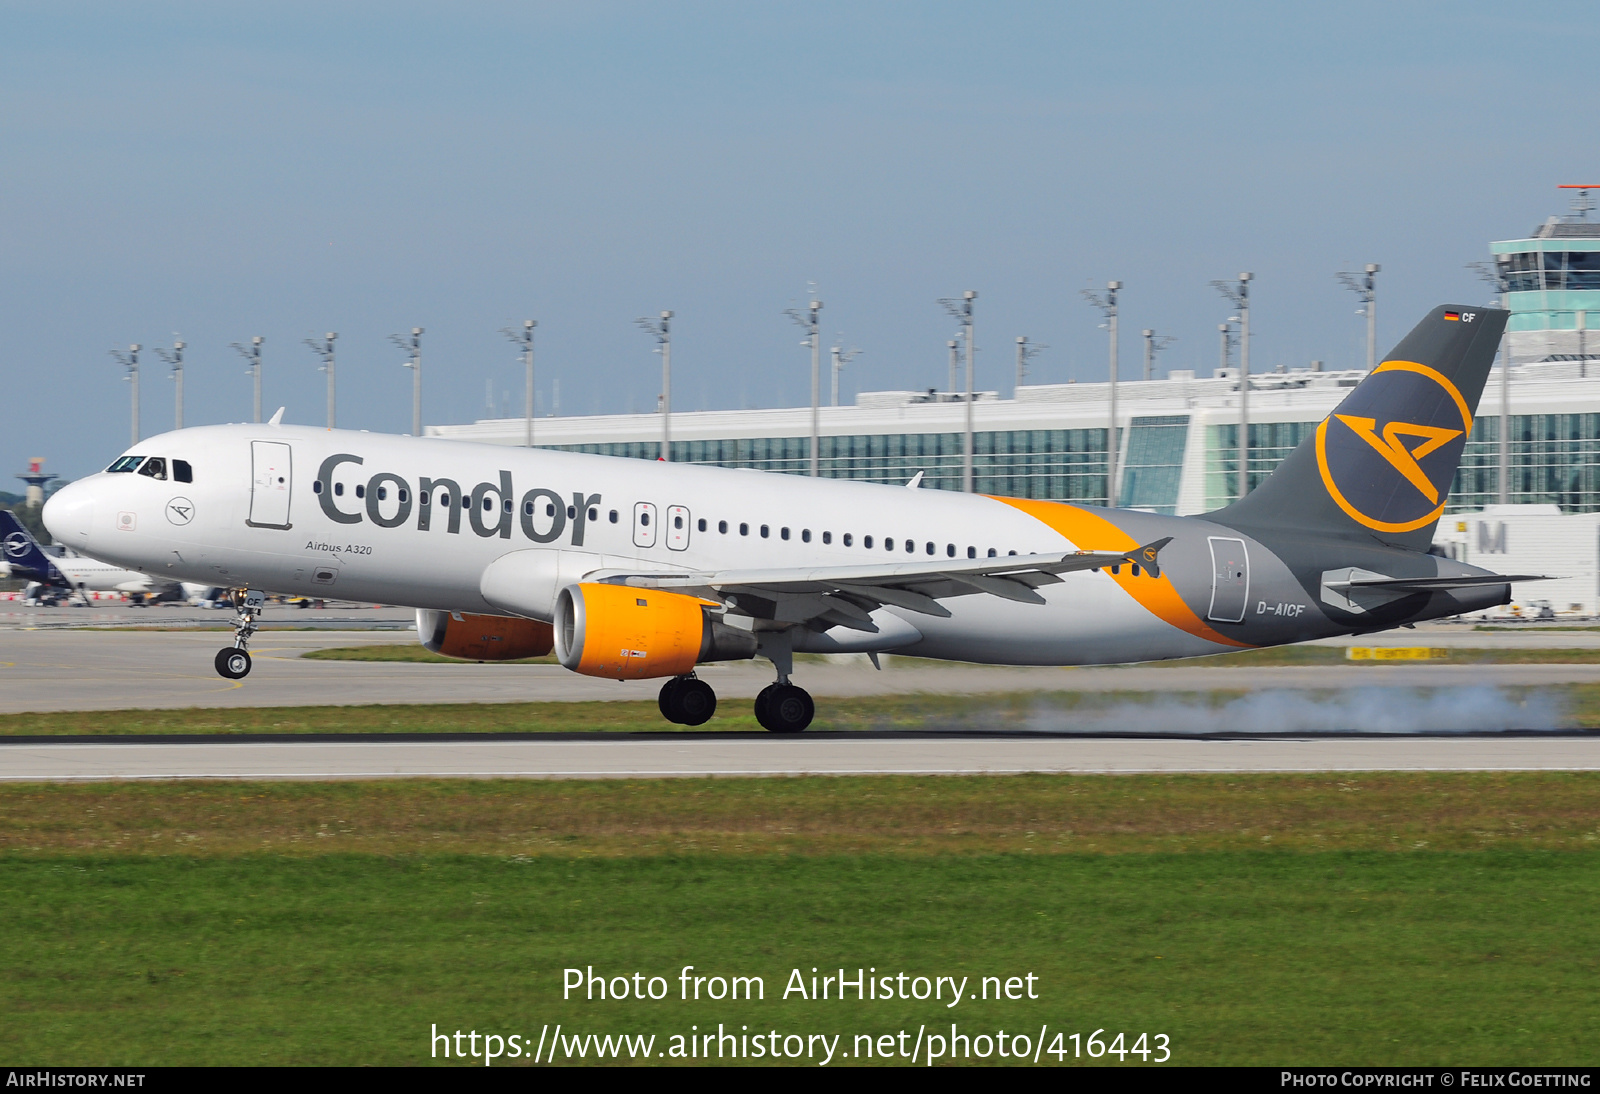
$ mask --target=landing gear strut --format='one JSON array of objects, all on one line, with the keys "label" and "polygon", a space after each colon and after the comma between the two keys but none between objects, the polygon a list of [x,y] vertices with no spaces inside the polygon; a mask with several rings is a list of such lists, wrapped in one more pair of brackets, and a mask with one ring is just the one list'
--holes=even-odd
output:
[{"label": "landing gear strut", "polygon": [[691,673],[670,679],[663,685],[658,698],[658,706],[663,716],[669,721],[677,724],[693,726],[702,725],[712,717],[716,709],[717,701],[714,690],[707,684]]},{"label": "landing gear strut", "polygon": [[755,701],[754,710],[758,723],[770,732],[791,733],[804,731],[812,721],[815,711],[814,701],[807,691],[789,682],[793,664],[792,638],[788,631],[762,633],[759,653],[771,659],[777,672],[777,680],[759,693]]},{"label": "landing gear strut", "polygon": [[252,665],[252,660],[247,648],[250,638],[258,628],[258,619],[264,608],[265,597],[263,592],[255,590],[243,590],[234,594],[234,604],[238,613],[234,621],[235,637],[233,646],[220,649],[213,660],[218,675],[228,679],[237,680],[249,675]]}]

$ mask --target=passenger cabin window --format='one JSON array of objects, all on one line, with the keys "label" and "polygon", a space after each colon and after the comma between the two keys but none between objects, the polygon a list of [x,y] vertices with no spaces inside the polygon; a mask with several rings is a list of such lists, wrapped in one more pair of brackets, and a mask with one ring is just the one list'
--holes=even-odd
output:
[{"label": "passenger cabin window", "polygon": [[703,532],[707,531],[708,524],[704,518],[700,518],[697,522],[698,531]]},{"label": "passenger cabin window", "polygon": [[153,457],[146,461],[139,470],[139,474],[160,480],[166,480],[167,476],[166,463],[165,458]]},{"label": "passenger cabin window", "polygon": [[728,531],[728,524],[725,520],[718,522],[718,532],[725,535]]},{"label": "passenger cabin window", "polygon": [[139,464],[143,461],[144,457],[140,456],[124,456],[115,461],[106,471],[111,472],[122,473],[135,471]]},{"label": "passenger cabin window", "polygon": [[178,482],[193,483],[193,477],[191,464],[185,460],[173,459],[172,464],[173,479]]},{"label": "passenger cabin window", "polygon": [[787,541],[790,537],[790,530],[787,526],[780,529],[780,539]]},{"label": "passenger cabin window", "polygon": [[762,538],[769,538],[770,534],[769,526],[765,525],[760,525],[760,534]]},{"label": "passenger cabin window", "polygon": [[863,537],[863,547],[869,549],[873,547],[873,538],[870,534]]},{"label": "passenger cabin window", "polygon": [[[844,546],[848,547],[853,545],[853,536],[849,533],[845,533],[842,538],[842,542]],[[826,540],[826,533],[825,535],[825,542]]]}]

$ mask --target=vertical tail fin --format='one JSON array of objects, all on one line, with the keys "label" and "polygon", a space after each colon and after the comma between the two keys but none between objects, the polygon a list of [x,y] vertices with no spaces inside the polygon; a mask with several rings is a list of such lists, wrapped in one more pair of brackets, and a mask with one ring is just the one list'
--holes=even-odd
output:
[{"label": "vertical tail fin", "polygon": [[1209,517],[1221,524],[1251,530],[1371,537],[1399,546],[1426,551],[1457,471],[1479,401],[1509,313],[1491,308],[1440,306],[1428,314],[1385,359],[1254,492]]},{"label": "vertical tail fin", "polygon": [[25,577],[48,584],[62,581],[61,576],[34,538],[9,509],[0,509],[0,549],[14,576]]}]

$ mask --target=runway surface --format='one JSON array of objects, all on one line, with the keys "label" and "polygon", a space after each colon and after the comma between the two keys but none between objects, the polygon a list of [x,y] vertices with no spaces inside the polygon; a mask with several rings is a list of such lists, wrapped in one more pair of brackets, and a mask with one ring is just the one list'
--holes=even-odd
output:
[{"label": "runway surface", "polygon": [[[0,708],[9,712],[175,708],[546,701],[654,700],[660,683],[648,681],[617,682],[579,676],[554,665],[433,664],[303,660],[299,655],[313,649],[415,640],[392,632],[279,631],[260,634],[253,645],[257,665],[244,681],[221,680],[212,669],[212,654],[229,640],[224,633],[181,631],[17,630],[0,635]],[[1175,665],[1095,668],[1006,668],[885,657],[885,672],[875,672],[863,655],[798,663],[794,679],[820,698],[902,694],[978,694],[1008,691],[1179,692],[1218,689],[1325,689],[1383,685],[1404,687],[1529,686],[1600,682],[1600,665],[1478,665],[1393,662],[1299,667],[1225,668]],[[764,660],[704,666],[697,670],[725,700],[750,699],[772,679],[772,670]],[[1563,635],[1457,633],[1412,636],[1412,645],[1445,645],[1447,637],[1463,642],[1548,648]],[[1582,633],[1569,641],[1600,639],[1600,634]]]},{"label": "runway surface", "polygon": [[1022,773],[1259,772],[1600,770],[1600,736],[1460,737],[1223,740],[881,735],[821,735],[795,738],[685,734],[675,740],[658,737],[473,740],[36,743],[0,745],[0,782],[180,779],[363,779],[404,777],[583,778],[901,774],[937,775]]}]

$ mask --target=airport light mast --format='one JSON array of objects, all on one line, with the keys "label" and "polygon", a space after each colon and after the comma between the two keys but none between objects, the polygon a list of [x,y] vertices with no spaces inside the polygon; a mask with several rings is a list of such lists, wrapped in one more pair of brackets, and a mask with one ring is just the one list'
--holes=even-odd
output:
[{"label": "airport light mast", "polygon": [[327,429],[331,431],[336,427],[335,347],[335,342],[338,336],[336,332],[327,332],[322,342],[309,338],[302,341],[323,359],[323,364],[318,368],[327,374]]},{"label": "airport light mast", "polygon": [[1250,441],[1249,434],[1250,337],[1249,284],[1254,276],[1249,272],[1242,272],[1236,282],[1215,279],[1209,283],[1237,308],[1240,326],[1239,340],[1240,354],[1240,418],[1238,448],[1239,479],[1238,496],[1241,500],[1250,490],[1249,475]]},{"label": "airport light mast", "polygon": [[[1510,394],[1511,364],[1506,333],[1503,330],[1498,351],[1501,372],[1498,459],[1498,476],[1497,502],[1502,505],[1510,503],[1510,437],[1511,429]],[[1494,292],[1500,296],[1499,306],[1509,309],[1507,298],[1509,283],[1501,274],[1497,265],[1486,261],[1476,261],[1467,264],[1467,268],[1474,270],[1480,278],[1494,287]]]},{"label": "airport light mast", "polygon": [[807,339],[800,344],[811,348],[811,423],[809,473],[811,477],[818,477],[820,473],[819,449],[820,443],[819,413],[820,393],[820,312],[824,303],[817,299],[812,299],[805,314],[794,308],[785,309],[785,314],[807,331]]},{"label": "airport light mast", "polygon": [[507,339],[521,347],[525,370],[525,447],[532,448],[534,432],[534,329],[537,325],[537,320],[526,319],[520,329],[509,327],[501,328],[501,332]]},{"label": "airport light mast", "polygon": [[138,344],[131,344],[127,353],[115,350],[109,351],[112,356],[119,361],[127,371],[126,380],[131,383],[131,445],[137,445],[140,439],[139,366],[138,356],[142,347]]},{"label": "airport light mast", "polygon": [[1117,404],[1119,320],[1117,295],[1123,284],[1119,281],[1108,281],[1105,295],[1082,289],[1081,295],[1093,306],[1102,311],[1106,318],[1109,335],[1109,427],[1107,437],[1107,506],[1114,506],[1117,502],[1117,481],[1119,448]]},{"label": "airport light mast", "polygon": [[413,369],[413,413],[412,436],[419,438],[422,434],[422,383],[420,363],[420,351],[421,337],[425,332],[425,328],[413,327],[409,337],[398,335],[390,335],[390,341],[408,353],[408,359],[401,367]]},{"label": "airport light mast", "polygon": [[1382,269],[1379,265],[1370,263],[1365,266],[1364,275],[1351,272],[1340,272],[1335,275],[1342,285],[1356,294],[1363,307],[1356,313],[1365,316],[1367,328],[1367,359],[1366,368],[1369,373],[1376,368],[1376,305],[1375,276]]},{"label": "airport light mast", "polygon": [[236,342],[230,345],[250,363],[247,372],[253,379],[253,421],[259,424],[262,420],[261,413],[262,407],[261,374],[262,344],[264,340],[262,336],[253,336],[248,347]]},{"label": "airport light mast", "polygon": [[1144,357],[1143,378],[1147,381],[1153,379],[1153,368],[1155,356],[1175,340],[1175,336],[1157,336],[1153,329],[1143,329],[1142,334],[1144,341]]},{"label": "airport light mast", "polygon": [[977,292],[972,290],[963,291],[962,298],[942,298],[938,301],[950,315],[961,323],[966,353],[964,442],[963,451],[963,492],[975,491],[974,448],[974,321],[973,310]]},{"label": "airport light mast", "polygon": [[835,344],[831,349],[831,405],[835,407],[839,406],[839,376],[841,369],[862,352],[860,349],[843,350],[842,344]]},{"label": "airport light mast", "polygon": [[1043,344],[1033,343],[1025,335],[1016,337],[1016,377],[1013,396],[1016,397],[1016,390],[1024,385],[1028,362],[1049,346]]},{"label": "airport light mast", "polygon": [[157,346],[155,351],[171,368],[170,376],[175,382],[175,429],[180,431],[183,427],[184,395],[183,356],[187,344],[179,338],[170,352]]},{"label": "airport light mast", "polygon": [[636,325],[654,337],[658,343],[656,352],[661,354],[663,367],[660,406],[662,417],[662,433],[661,448],[658,460],[671,463],[670,402],[671,375],[670,371],[671,337],[670,323],[675,314],[671,311],[664,310],[659,313],[659,320],[646,317],[634,320]]}]

